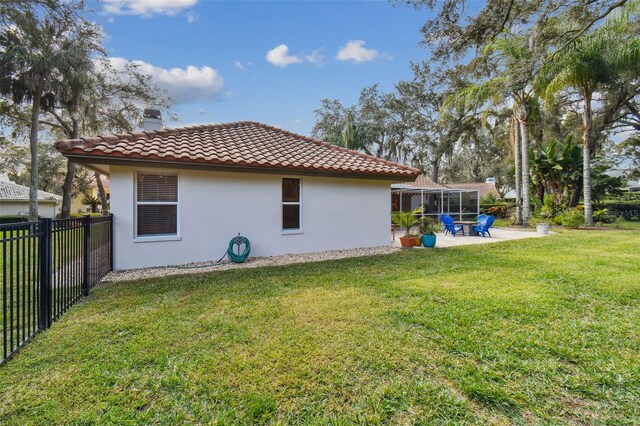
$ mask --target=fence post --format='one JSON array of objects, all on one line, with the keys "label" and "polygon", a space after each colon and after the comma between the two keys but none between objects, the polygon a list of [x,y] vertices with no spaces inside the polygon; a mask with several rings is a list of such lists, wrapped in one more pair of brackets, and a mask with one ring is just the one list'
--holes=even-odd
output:
[{"label": "fence post", "polygon": [[110,213],[109,216],[110,220],[109,225],[109,250],[110,262],[110,266],[109,270],[113,272],[114,260],[114,232],[113,234],[114,228],[114,217],[113,213]]},{"label": "fence post", "polygon": [[89,295],[89,289],[90,285],[89,280],[90,267],[91,235],[91,216],[86,214],[83,218],[83,225],[84,233],[83,244],[83,274],[82,289],[82,293],[85,297]]},{"label": "fence post", "polygon": [[40,220],[40,229],[41,233],[39,243],[39,268],[40,272],[39,281],[39,321],[38,326],[39,330],[47,329],[51,323],[51,308],[50,310],[51,297],[52,251],[52,222],[50,218],[44,218]]}]

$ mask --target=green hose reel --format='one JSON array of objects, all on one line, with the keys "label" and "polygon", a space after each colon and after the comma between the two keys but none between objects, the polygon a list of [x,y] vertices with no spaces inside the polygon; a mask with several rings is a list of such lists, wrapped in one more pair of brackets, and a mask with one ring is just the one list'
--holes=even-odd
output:
[{"label": "green hose reel", "polygon": [[[245,261],[250,254],[251,248],[249,239],[239,234],[230,240],[226,254],[229,260],[235,263],[241,263]],[[242,250],[242,246],[245,248]]]}]

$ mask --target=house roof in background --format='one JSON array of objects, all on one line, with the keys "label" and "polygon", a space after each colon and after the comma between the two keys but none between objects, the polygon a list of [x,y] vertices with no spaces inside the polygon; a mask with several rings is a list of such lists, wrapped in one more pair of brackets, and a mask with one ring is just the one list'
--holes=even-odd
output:
[{"label": "house roof in background", "polygon": [[[17,184],[11,181],[0,179],[0,201],[28,201],[30,189],[29,187]],[[63,198],[61,196],[47,192],[38,190],[38,201],[60,202]]]},{"label": "house roof in background", "polygon": [[246,121],[225,124],[205,125],[153,131],[57,141],[54,146],[64,155],[71,158],[100,161],[104,164],[127,161],[155,163],[182,163],[192,165],[259,171],[277,170],[293,172],[308,172],[325,175],[353,175],[391,179],[413,179],[420,174],[419,170],[408,166],[388,161],[260,123]]},{"label": "house roof in background", "polygon": [[421,174],[412,182],[405,182],[392,185],[399,188],[400,186],[404,189],[414,188],[417,189],[442,190],[446,190],[450,189],[449,187],[435,182],[429,178],[422,174]]},{"label": "house roof in background", "polygon": [[479,196],[481,197],[491,192],[496,198],[502,198],[496,187],[495,182],[483,182],[481,183],[473,183],[451,184],[446,184],[451,188],[455,189],[468,190],[476,190],[479,192]]}]

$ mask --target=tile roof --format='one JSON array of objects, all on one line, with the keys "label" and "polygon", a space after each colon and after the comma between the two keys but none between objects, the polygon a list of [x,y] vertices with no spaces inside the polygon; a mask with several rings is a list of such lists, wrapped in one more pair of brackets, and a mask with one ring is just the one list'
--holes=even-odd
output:
[{"label": "tile roof", "polygon": [[412,187],[418,189],[435,189],[439,190],[442,189],[447,190],[451,188],[442,184],[437,183],[433,181],[429,178],[421,174],[412,182],[405,182],[401,183],[402,186],[407,187]]},{"label": "tile roof", "polygon": [[324,174],[375,176],[382,178],[401,178],[412,179],[420,173],[418,169],[381,159],[259,123],[246,121],[224,124],[206,125],[154,131],[58,141],[54,145],[64,156],[102,159],[107,164],[111,159],[165,162],[177,162],[221,167],[288,170]]},{"label": "tile roof", "polygon": [[[28,201],[30,188],[26,186],[20,185],[10,181],[0,180],[0,201]],[[38,201],[54,201],[58,202],[62,200],[61,196],[47,192],[38,190]]]}]

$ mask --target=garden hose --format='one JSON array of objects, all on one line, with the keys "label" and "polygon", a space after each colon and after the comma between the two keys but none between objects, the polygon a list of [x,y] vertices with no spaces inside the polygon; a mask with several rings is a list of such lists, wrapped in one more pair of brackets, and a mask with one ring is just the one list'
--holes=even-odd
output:
[{"label": "garden hose", "polygon": [[[251,248],[249,239],[239,234],[236,237],[232,238],[224,255],[215,262],[201,265],[181,265],[175,267],[182,269],[196,269],[216,266],[220,264],[225,257],[228,257],[231,262],[238,263],[243,263],[249,256]],[[240,251],[242,246],[244,244],[244,250]],[[234,251],[234,247],[238,247],[236,251]]]},{"label": "garden hose", "polygon": [[[239,234],[237,235],[239,236],[233,237],[229,243],[226,255],[232,262],[237,263],[241,263],[245,261],[249,255],[251,248],[249,239]],[[244,249],[241,253],[240,249],[242,245],[244,245]],[[234,247],[238,247],[236,251],[234,251]]]}]

